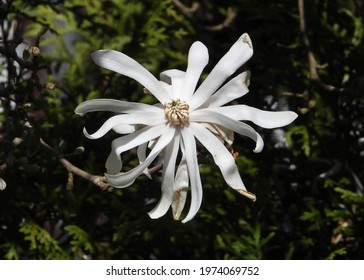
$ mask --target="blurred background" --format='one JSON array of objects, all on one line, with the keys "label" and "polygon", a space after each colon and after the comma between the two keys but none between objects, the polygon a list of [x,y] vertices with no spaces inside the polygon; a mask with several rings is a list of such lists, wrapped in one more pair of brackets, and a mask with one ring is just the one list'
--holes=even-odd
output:
[{"label": "blurred background", "polygon": [[[363,195],[364,165],[364,43],[364,3],[360,0],[279,0],[275,1],[231,0],[224,1],[210,0],[195,1],[189,0],[70,0],[0,0],[0,259],[364,259],[364,199]],[[249,93],[238,102],[266,110],[293,110],[300,116],[289,126],[273,130],[256,128],[265,140],[265,149],[259,154],[252,153],[254,142],[237,135],[233,147],[238,154],[236,161],[242,178],[249,191],[257,194],[257,201],[253,203],[227,186],[214,162],[205,151],[201,150],[201,172],[204,194],[201,209],[193,220],[185,224],[173,220],[171,212],[160,219],[152,221],[147,214],[160,198],[160,174],[155,173],[152,180],[142,176],[129,188],[120,190],[101,187],[70,171],[69,167],[98,176],[103,176],[105,162],[116,134],[110,133],[98,140],[87,140],[81,131],[85,125],[90,131],[98,128],[111,114],[103,112],[91,113],[82,118],[74,114],[74,109],[80,102],[94,98],[109,98],[153,104],[155,100],[134,80],[100,68],[91,61],[90,54],[96,50],[106,48],[121,51],[139,62],[158,78],[160,71],[174,68],[186,70],[189,46],[198,39],[209,48],[210,61],[204,72],[204,78],[237,39],[247,31],[254,45],[254,56],[245,66],[252,73]],[[134,151],[124,157],[125,168],[139,164]]]}]

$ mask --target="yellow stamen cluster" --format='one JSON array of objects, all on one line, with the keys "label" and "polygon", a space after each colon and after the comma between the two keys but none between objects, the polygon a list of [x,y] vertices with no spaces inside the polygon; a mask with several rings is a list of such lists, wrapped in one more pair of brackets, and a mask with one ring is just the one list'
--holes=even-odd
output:
[{"label": "yellow stamen cluster", "polygon": [[165,116],[168,121],[174,125],[183,125],[187,123],[189,119],[189,106],[186,102],[179,100],[181,99],[177,99],[175,100],[171,100],[165,103],[164,106],[164,110]]}]

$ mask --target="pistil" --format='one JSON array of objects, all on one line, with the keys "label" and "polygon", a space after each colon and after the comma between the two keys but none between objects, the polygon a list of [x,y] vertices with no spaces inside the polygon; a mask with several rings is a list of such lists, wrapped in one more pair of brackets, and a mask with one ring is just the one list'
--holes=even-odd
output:
[{"label": "pistil", "polygon": [[175,125],[182,125],[186,124],[189,120],[189,106],[186,102],[179,100],[181,99],[177,99],[175,100],[171,100],[165,103],[164,106],[164,111],[166,119],[172,124]]}]

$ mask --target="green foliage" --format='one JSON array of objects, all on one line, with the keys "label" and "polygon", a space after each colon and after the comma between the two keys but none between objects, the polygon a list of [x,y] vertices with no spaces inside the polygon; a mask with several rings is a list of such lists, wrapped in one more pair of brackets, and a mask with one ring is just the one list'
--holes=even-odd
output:
[{"label": "green foliage", "polygon": [[[363,179],[364,153],[364,73],[362,65],[364,58],[364,7],[361,1],[323,0],[305,1],[307,38],[316,61],[319,80],[312,77],[305,44],[300,31],[297,1],[202,0],[197,8],[192,1],[180,1],[185,7],[177,6],[173,0],[154,1],[100,0],[41,1],[1,0],[0,15],[0,178],[6,182],[6,188],[0,191],[0,258],[9,259],[318,259],[363,259],[364,213]],[[114,49],[125,53],[143,65],[156,76],[162,71],[175,68],[185,70],[188,50],[192,42],[199,40],[209,47],[210,62],[206,69],[206,74],[243,32],[248,32],[254,44],[254,56],[243,68],[250,68],[252,75],[250,92],[238,102],[266,110],[292,110],[300,115],[291,126],[271,131],[253,126],[264,137],[265,147],[262,153],[254,154],[252,141],[236,136],[232,147],[241,176],[248,190],[257,194],[257,202],[251,203],[227,186],[208,152],[202,150],[199,157],[204,196],[200,211],[194,220],[186,224],[173,221],[171,213],[158,220],[150,220],[146,213],[154,207],[160,196],[160,185],[158,173],[151,180],[140,176],[131,188],[110,191],[100,188],[67,170],[63,164],[65,160],[91,174],[102,175],[106,158],[115,135],[111,133],[96,141],[89,141],[81,134],[84,126],[91,132],[99,127],[110,115],[97,112],[80,118],[73,113],[75,108],[81,101],[103,97],[154,104],[156,99],[144,93],[142,87],[132,80],[96,66],[89,55],[98,49]],[[123,157],[125,168],[131,168],[137,164],[136,154],[131,153]]]},{"label": "green foliage", "polygon": [[[38,259],[65,259],[69,257],[62,249],[58,244],[58,242],[45,230],[36,224],[29,221],[25,221],[20,224],[19,231],[24,234],[24,240],[30,242],[29,251],[29,256]],[[7,254],[7,257],[17,257],[14,248],[10,248]]]},{"label": "green foliage", "polygon": [[69,225],[64,228],[64,229],[67,233],[68,232],[72,239],[71,239],[70,243],[72,247],[72,252],[79,254],[82,252],[88,253],[92,253],[91,254],[95,251],[89,236],[86,232],[79,227],[75,225]]},{"label": "green foliage", "polygon": [[14,244],[9,243],[5,243],[1,245],[1,249],[7,252],[4,256],[4,259],[7,260],[19,260],[19,257],[18,250]]},{"label": "green foliage", "polygon": [[[294,145],[293,144],[302,146],[300,148],[304,153],[305,156],[308,157],[310,156],[311,150],[310,135],[308,131],[306,126],[296,126],[292,127],[287,131],[286,136],[287,144],[290,146]],[[292,137],[295,136],[297,137]]]},{"label": "green foliage", "polygon": [[264,259],[265,251],[268,246],[267,245],[275,235],[275,231],[271,231],[266,237],[262,237],[262,225],[258,222],[253,226],[241,220],[240,225],[241,229],[246,228],[245,230],[242,230],[242,235],[230,235],[228,232],[223,235],[218,235],[216,238],[217,247],[222,250],[226,252],[224,259],[250,259],[255,260]]}]

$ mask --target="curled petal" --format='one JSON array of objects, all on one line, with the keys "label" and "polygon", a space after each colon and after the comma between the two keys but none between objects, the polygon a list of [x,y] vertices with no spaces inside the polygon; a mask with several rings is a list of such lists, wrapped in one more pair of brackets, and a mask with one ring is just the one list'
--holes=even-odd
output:
[{"label": "curled petal", "polygon": [[245,71],[232,79],[228,82],[222,87],[205,102],[201,107],[205,108],[208,107],[218,107],[228,103],[234,100],[243,96],[249,92],[248,85],[249,87],[250,71]]},{"label": "curled petal", "polygon": [[185,151],[187,167],[190,179],[191,191],[191,203],[189,211],[186,217],[181,221],[184,223],[189,221],[195,216],[199,209],[202,201],[202,188],[199,170],[197,159],[196,147],[196,143],[192,132],[189,127],[186,126],[181,129],[181,133],[184,147]]},{"label": "curled petal", "polygon": [[206,110],[214,111],[236,120],[240,120],[251,121],[256,124],[264,128],[275,128],[285,126],[289,124],[296,119],[298,115],[294,112],[290,111],[280,111],[276,112],[270,111],[266,111],[245,105],[234,105],[230,106],[211,108],[207,108]]},{"label": "curled petal", "polygon": [[186,72],[185,78],[183,84],[183,91],[179,97],[183,100],[188,102],[191,98],[204,68],[207,64],[209,59],[208,50],[203,43],[197,41],[197,42],[193,43],[189,50],[188,59],[188,66]]},{"label": "curled petal", "polygon": [[192,112],[190,115],[190,122],[214,123],[226,128],[234,131],[242,135],[246,136],[250,138],[256,142],[256,146],[253,152],[260,152],[263,148],[264,144],[263,140],[259,134],[250,126],[246,124],[232,119],[224,115],[214,111],[206,109],[203,109]]},{"label": "curled petal", "polygon": [[91,54],[92,58],[97,65],[116,72],[127,76],[137,81],[141,84],[159,100],[163,104],[171,98],[166,90],[162,87],[158,81],[150,72],[137,62],[133,59],[123,53],[112,50],[99,50]]},{"label": "curled petal", "polygon": [[[151,126],[145,127],[131,134],[115,139],[112,143],[112,150],[106,162],[105,166],[109,174],[115,174],[121,172],[122,164],[120,154],[137,146],[142,145],[146,147],[148,142],[159,137],[163,133],[165,129],[166,129],[164,124],[157,126]],[[140,158],[140,160],[145,161],[145,158]]]},{"label": "curled petal", "polygon": [[175,134],[175,129],[166,129],[160,137],[156,144],[149,154],[145,161],[135,168],[129,171],[124,173],[120,173],[115,175],[105,174],[105,177],[109,184],[117,188],[124,188],[130,186],[136,179],[153,161],[164,148],[170,143],[173,138]]},{"label": "curled petal", "polygon": [[151,105],[139,103],[122,101],[113,99],[94,99],[92,100],[84,101],[75,108],[75,113],[82,116],[89,112],[102,111],[107,111],[119,113],[125,113],[156,112],[160,112],[161,108]]},{"label": "curled petal", "polygon": [[191,123],[190,127],[194,135],[201,143],[211,154],[216,164],[220,169],[223,176],[227,184],[232,188],[238,191],[243,194],[250,194],[248,197],[254,201],[255,201],[255,196],[247,191],[242,181],[237,168],[234,157],[232,155],[220,141],[207,129],[203,125],[196,123]]},{"label": "curled petal", "polygon": [[242,65],[252,56],[253,52],[252,44],[249,37],[245,32],[238,40],[230,49],[221,59],[196,91],[191,100],[190,105],[190,109],[193,110],[197,108],[207,101],[210,97],[225,81],[228,78]]},{"label": "curled petal", "polygon": [[155,113],[155,112],[151,113],[146,114],[128,114],[118,115],[110,118],[101,126],[99,130],[92,134],[89,134],[85,128],[84,130],[84,134],[87,138],[92,139],[97,139],[103,136],[112,129],[119,126],[123,124],[134,124],[153,125],[157,125],[165,123],[164,115],[159,112]]},{"label": "curled petal", "polygon": [[164,215],[168,210],[172,203],[173,199],[174,190],[173,189],[174,176],[175,172],[175,167],[177,156],[179,150],[179,146],[180,138],[179,133],[177,133],[175,138],[170,142],[166,148],[164,160],[163,165],[162,185],[161,189],[162,191],[162,195],[160,200],[156,207],[148,213],[152,219],[156,219]]}]

